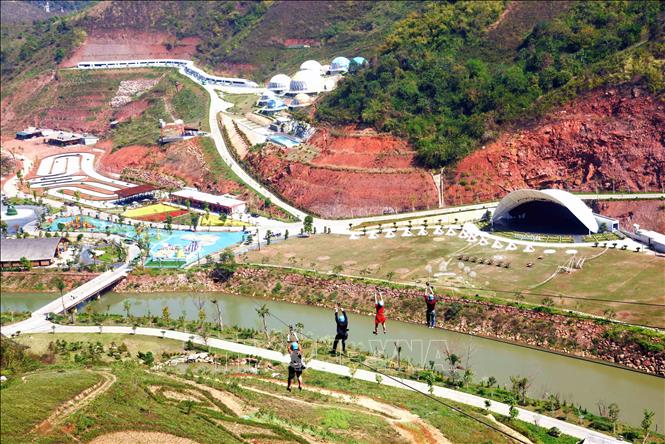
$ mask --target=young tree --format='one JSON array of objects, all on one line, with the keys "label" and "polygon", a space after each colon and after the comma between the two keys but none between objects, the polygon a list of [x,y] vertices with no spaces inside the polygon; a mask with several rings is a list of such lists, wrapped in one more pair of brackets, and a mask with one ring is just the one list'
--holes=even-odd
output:
[{"label": "young tree", "polygon": [[65,302],[64,301],[63,294],[66,287],[65,283],[62,278],[58,276],[58,277],[55,278],[54,282],[55,288],[59,291],[63,309],[63,315],[66,314]]},{"label": "young tree", "polygon": [[512,385],[512,390],[513,394],[517,397],[518,401],[521,405],[526,405],[526,395],[527,391],[530,386],[530,382],[527,377],[511,376],[510,378]]},{"label": "young tree", "polygon": [[643,413],[643,418],[641,422],[641,427],[645,435],[643,439],[643,444],[647,442],[652,424],[653,422],[654,412],[650,410],[645,409]]},{"label": "young tree", "polygon": [[611,403],[608,407],[608,417],[612,423],[613,429],[613,434],[616,434],[616,426],[619,418],[620,410],[618,404],[614,403]]},{"label": "young tree", "polygon": [[220,331],[220,333],[223,329],[223,325],[222,310],[220,306],[219,301],[215,299],[211,301],[214,306],[216,307],[217,315],[217,319]]},{"label": "young tree", "polygon": [[311,215],[307,215],[304,219],[303,224],[303,229],[305,233],[311,233],[314,219]]},{"label": "young tree", "polygon": [[31,270],[32,266],[32,262],[25,257],[21,257],[19,260],[20,268],[27,271]]},{"label": "young tree", "polygon": [[131,304],[128,299],[123,302],[123,308],[126,314],[126,317],[129,318],[131,317],[130,311],[131,309]]},{"label": "young tree", "polygon": [[270,313],[270,312],[266,304],[264,304],[260,307],[255,309],[262,322],[263,331],[266,338],[267,339],[269,339],[268,331],[267,327],[266,318]]},{"label": "young tree", "polygon": [[519,414],[519,412],[517,408],[513,405],[511,405],[509,409],[509,415],[511,420],[513,420],[517,418]]},{"label": "young tree", "polygon": [[162,309],[162,318],[166,325],[167,323],[167,326],[170,322],[170,311],[168,306],[164,306]]},{"label": "young tree", "polygon": [[225,249],[220,255],[219,260],[215,264],[211,272],[211,276],[215,282],[226,282],[232,277],[235,272],[237,268],[237,264],[233,252],[229,249]]}]

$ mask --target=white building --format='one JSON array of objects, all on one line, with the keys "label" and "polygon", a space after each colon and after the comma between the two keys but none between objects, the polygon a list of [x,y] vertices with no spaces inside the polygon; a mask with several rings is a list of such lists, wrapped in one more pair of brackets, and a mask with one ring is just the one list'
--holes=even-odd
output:
[{"label": "white building", "polygon": [[318,61],[312,60],[307,60],[300,65],[300,70],[312,71],[316,72],[320,75],[322,72],[322,66]]},{"label": "white building", "polygon": [[277,74],[271,78],[268,84],[268,90],[269,90],[277,94],[282,94],[288,92],[291,79],[288,75],[282,74]]},{"label": "white building", "polygon": [[337,74],[344,73],[348,72],[350,63],[349,59],[345,57],[337,57],[332,60],[330,67],[331,74]]},{"label": "white building", "polygon": [[207,206],[210,211],[229,214],[240,214],[246,212],[246,202],[235,198],[229,195],[218,195],[202,192],[194,188],[187,188],[171,193],[172,200],[179,204],[184,205],[188,202],[193,207],[202,209]]},{"label": "white building", "polygon": [[308,94],[319,94],[323,89],[323,82],[319,71],[311,70],[301,70],[296,73],[291,80],[289,88],[289,92],[293,94],[303,93]]}]

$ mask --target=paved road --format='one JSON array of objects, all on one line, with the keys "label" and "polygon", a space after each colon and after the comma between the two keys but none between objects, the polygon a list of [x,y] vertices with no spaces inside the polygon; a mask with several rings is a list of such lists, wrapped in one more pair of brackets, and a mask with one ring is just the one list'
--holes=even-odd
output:
[{"label": "paved road", "polygon": [[209,116],[209,122],[211,131],[211,135],[218,151],[223,160],[236,175],[251,188],[261,195],[270,199],[272,203],[301,220],[308,214],[294,207],[287,203],[271,192],[243,170],[230,153],[228,148],[225,144],[217,119],[219,113],[229,108],[230,104],[219,97],[216,89],[209,85],[204,86],[210,95],[211,101]]},{"label": "paved road", "polygon": [[[565,434],[581,439],[592,437],[600,443],[619,443],[620,441],[598,432],[546,416],[541,414],[518,408],[519,414],[518,418],[524,421],[537,424],[546,428],[557,427]],[[240,354],[258,356],[264,359],[286,363],[290,361],[288,355],[275,351],[213,338],[208,338],[207,345],[218,349]],[[359,369],[354,373],[346,366],[319,360],[313,359],[307,361],[308,368],[315,370],[374,383],[377,381],[377,373],[370,371]],[[478,396],[434,385],[432,394],[438,397],[478,408],[484,409],[486,399]],[[65,326],[57,325],[52,329],[53,324],[44,321],[30,329],[22,329],[22,333],[33,332],[76,333],[100,333],[99,327],[93,326]],[[203,338],[190,333],[152,328],[138,327],[135,333],[139,335],[168,338],[183,341],[191,340],[200,344],[204,344]],[[381,384],[402,389],[411,389],[426,393],[430,390],[427,384],[402,378],[391,379],[383,376]],[[122,326],[104,326],[101,333],[116,333],[129,334],[133,333],[133,328]],[[508,415],[510,405],[491,400],[490,411],[503,415]],[[2,333],[9,331],[6,327],[2,327]]]}]

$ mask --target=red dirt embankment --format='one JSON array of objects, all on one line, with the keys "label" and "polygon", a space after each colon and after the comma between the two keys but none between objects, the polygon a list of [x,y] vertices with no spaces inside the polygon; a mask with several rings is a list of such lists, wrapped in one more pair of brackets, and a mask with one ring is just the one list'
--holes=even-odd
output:
[{"label": "red dirt embankment", "polygon": [[320,129],[309,142],[321,151],[310,163],[319,166],[342,166],[362,168],[409,168],[413,166],[415,154],[406,141],[387,135],[354,135],[351,129],[347,129],[351,134],[340,136],[333,136],[328,129]]},{"label": "red dirt embankment", "polygon": [[257,153],[250,153],[246,159],[259,177],[284,197],[298,206],[321,216],[335,218],[375,215],[390,211],[398,212],[434,208],[438,205],[438,193],[431,175],[426,171],[412,167],[413,153],[405,142],[389,136],[367,135],[354,135],[352,129],[345,130],[349,135],[335,136],[323,128],[309,143],[321,151],[313,159],[305,161],[293,161],[286,158],[289,152],[286,148],[268,147]]},{"label": "red dirt embankment", "polygon": [[614,218],[619,219],[622,227],[630,231],[633,230],[633,224],[638,224],[642,228],[659,232],[665,234],[665,202],[658,200],[642,200],[640,201],[602,201],[593,203],[592,208],[598,213]]},{"label": "red dirt embankment", "polygon": [[213,173],[207,163],[200,145],[200,139],[192,139],[185,141],[169,144],[164,147],[128,146],[111,153],[110,143],[107,152],[96,167],[102,172],[119,174],[128,180],[139,183],[150,183],[161,187],[172,188],[180,187],[184,185],[197,187],[199,190],[217,194],[231,193],[246,201],[250,209],[259,209],[278,217],[285,217],[280,209],[275,206],[264,208],[264,201],[257,195],[238,183],[227,179],[221,175]]},{"label": "red dirt embankment", "polygon": [[663,130],[665,126],[665,103],[637,87],[625,86],[594,91],[582,96],[527,128],[505,133],[496,141],[468,156],[460,162],[445,191],[446,204],[456,204],[499,199],[508,192],[520,188],[560,188],[575,191],[636,191],[661,190],[665,183],[665,141]]},{"label": "red dirt embankment", "polygon": [[101,30],[94,30],[89,33],[84,42],[68,59],[62,62],[61,67],[71,67],[82,61],[102,61],[174,58],[179,59],[191,59],[196,50],[196,46],[200,43],[200,39],[193,37],[189,37],[178,40],[166,33],[154,32],[145,32],[122,29],[105,29]]},{"label": "red dirt embankment", "polygon": [[142,182],[148,182],[157,185],[167,186],[171,185],[178,186],[186,185],[195,186],[202,190],[222,193],[239,191],[236,183],[213,175],[209,170],[207,166],[197,139],[190,140],[169,144],[162,148],[155,146],[151,147],[135,145],[124,147],[114,152],[108,152],[101,160],[99,167],[101,171],[119,174],[131,174]]}]

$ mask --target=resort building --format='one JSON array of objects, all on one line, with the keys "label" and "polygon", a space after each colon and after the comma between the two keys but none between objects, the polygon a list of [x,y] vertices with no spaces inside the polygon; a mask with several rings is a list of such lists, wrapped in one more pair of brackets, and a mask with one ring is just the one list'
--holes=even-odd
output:
[{"label": "resort building", "polygon": [[303,71],[313,71],[319,74],[319,76],[322,72],[322,66],[318,61],[312,60],[307,60],[300,65],[300,70]]},{"label": "resort building", "polygon": [[83,136],[79,134],[61,131],[55,132],[47,137],[47,144],[63,147],[76,145],[84,143],[82,142]]},{"label": "resort building", "polygon": [[125,205],[136,201],[149,200],[155,199],[157,193],[159,193],[159,188],[148,184],[143,184],[137,186],[121,189],[115,192],[118,197],[118,199],[113,203],[117,205]]},{"label": "resort building", "polygon": [[[257,103],[258,106],[263,106],[267,105],[270,100],[274,100],[277,96],[276,93],[269,89],[262,94]],[[288,90],[288,86],[287,84],[287,88]]]},{"label": "resort building", "polygon": [[287,107],[285,103],[282,99],[278,98],[273,98],[267,101],[267,102],[261,110],[261,112],[271,114],[287,109]]},{"label": "resort building", "polygon": [[305,107],[311,105],[313,101],[312,97],[304,93],[300,93],[296,95],[288,107],[293,108]]},{"label": "resort building", "polygon": [[16,133],[16,139],[21,140],[25,140],[37,137],[39,137],[43,136],[41,129],[38,129],[34,127],[29,127],[24,130]]},{"label": "resort building", "polygon": [[171,193],[171,198],[173,202],[182,205],[187,205],[188,201],[191,207],[202,209],[207,208],[212,212],[231,214],[240,214],[246,212],[246,202],[232,197],[228,195],[216,195],[199,191],[194,188],[183,188],[182,190]]},{"label": "resort building", "polygon": [[304,93],[305,94],[319,94],[323,89],[323,83],[319,72],[314,70],[302,70],[297,72],[291,80],[289,88],[289,93],[294,94]]},{"label": "resort building", "polygon": [[27,259],[33,267],[51,266],[57,258],[67,249],[69,242],[66,238],[54,237],[56,238],[32,238],[10,239],[0,239],[0,260],[2,268],[20,267],[22,258]]},{"label": "resort building", "polygon": [[349,71],[350,61],[347,57],[337,57],[332,60],[330,67],[330,74],[338,74],[345,73]]},{"label": "resort building", "polygon": [[290,77],[284,74],[277,74],[271,78],[268,84],[268,90],[277,94],[282,94],[288,92],[291,79]]}]

